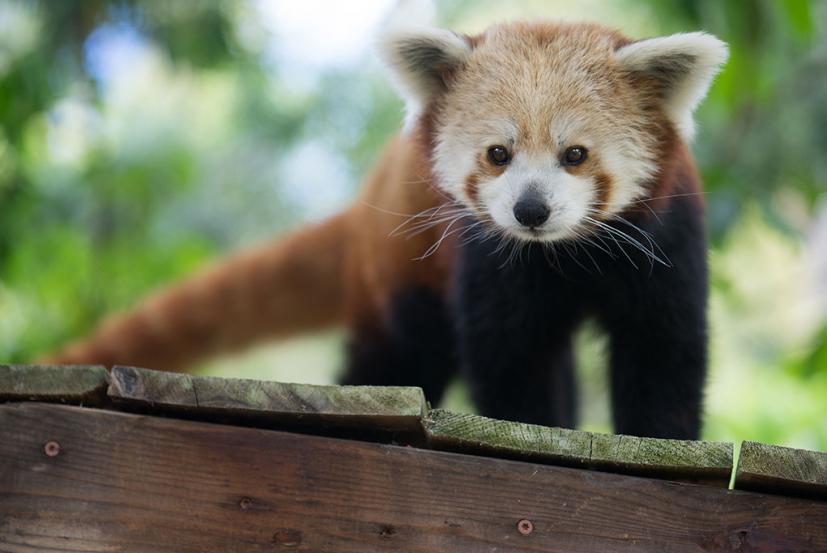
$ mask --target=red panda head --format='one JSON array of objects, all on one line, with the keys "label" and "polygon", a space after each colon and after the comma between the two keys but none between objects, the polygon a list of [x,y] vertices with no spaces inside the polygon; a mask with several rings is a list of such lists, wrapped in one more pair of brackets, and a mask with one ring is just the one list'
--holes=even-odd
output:
[{"label": "red panda head", "polygon": [[592,226],[588,222],[614,216],[647,195],[647,185],[660,168],[661,143],[667,135],[690,140],[693,131],[692,114],[728,53],[724,43],[705,33],[689,33],[634,42],[609,29],[589,24],[512,23],[493,26],[477,37],[466,37],[439,28],[394,32],[385,37],[381,47],[413,119],[427,118],[430,123],[433,163],[437,184],[483,219],[492,221],[506,236],[544,242],[576,237]]}]

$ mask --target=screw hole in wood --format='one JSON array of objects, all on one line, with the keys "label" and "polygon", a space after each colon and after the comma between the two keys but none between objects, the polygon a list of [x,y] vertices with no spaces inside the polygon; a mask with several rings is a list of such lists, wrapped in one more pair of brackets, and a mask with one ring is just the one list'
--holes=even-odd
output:
[{"label": "screw hole in wood", "polygon": [[534,525],[530,520],[526,519],[521,519],[517,524],[517,528],[520,534],[524,535],[528,535],[532,533],[534,529]]}]

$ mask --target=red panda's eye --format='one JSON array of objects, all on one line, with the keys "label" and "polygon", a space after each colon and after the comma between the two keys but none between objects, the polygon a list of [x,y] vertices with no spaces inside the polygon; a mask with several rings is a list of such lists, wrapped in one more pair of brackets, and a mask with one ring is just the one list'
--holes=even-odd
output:
[{"label": "red panda's eye", "polygon": [[488,152],[488,157],[491,162],[496,165],[505,165],[509,163],[511,159],[510,153],[508,151],[506,147],[499,145],[489,147]]},{"label": "red panda's eye", "polygon": [[563,163],[566,165],[573,166],[578,165],[586,159],[587,155],[587,151],[585,147],[579,146],[574,146],[567,149],[564,154],[563,159]]}]

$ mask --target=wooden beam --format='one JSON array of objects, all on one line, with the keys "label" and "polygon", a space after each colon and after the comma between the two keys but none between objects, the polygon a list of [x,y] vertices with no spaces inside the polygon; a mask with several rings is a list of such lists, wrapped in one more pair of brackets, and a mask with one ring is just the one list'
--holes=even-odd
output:
[{"label": "wooden beam", "polygon": [[[0,551],[7,553],[100,551],[182,553],[303,551],[314,553],[363,553],[568,552],[688,553],[734,551],[827,551],[827,503],[636,477],[393,446],[63,406],[25,403],[0,405]],[[49,455],[44,452],[44,443],[53,442]]]},{"label": "wooden beam", "polygon": [[114,404],[152,413],[170,413],[205,420],[216,420],[226,422],[241,422],[256,426],[303,429],[322,432],[349,429],[407,434],[412,439],[421,433],[421,420],[427,408],[422,389],[412,387],[338,386],[324,386],[195,376],[129,367],[117,366],[112,369],[109,396]]},{"label": "wooden beam", "polygon": [[571,467],[592,468],[603,471],[650,476],[728,486],[733,462],[733,445],[728,443],[656,439],[619,435],[610,435],[496,420],[479,416],[440,410],[431,410],[424,421],[428,442],[436,449],[517,459]]},{"label": "wooden beam", "polygon": [[748,441],[742,443],[734,484],[735,488],[785,494],[794,494],[827,499],[827,453],[769,445]]},{"label": "wooden beam", "polygon": [[105,401],[108,378],[106,369],[102,366],[94,366],[76,365],[72,366],[46,365],[0,365],[0,401],[33,401],[58,402],[71,404],[100,405]]}]

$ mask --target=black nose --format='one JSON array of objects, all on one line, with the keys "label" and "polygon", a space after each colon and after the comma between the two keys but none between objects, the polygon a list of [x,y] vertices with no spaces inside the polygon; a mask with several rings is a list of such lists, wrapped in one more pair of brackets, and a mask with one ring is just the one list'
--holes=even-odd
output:
[{"label": "black nose", "polygon": [[515,205],[513,209],[514,215],[517,221],[523,225],[532,228],[538,227],[548,220],[550,213],[550,208],[540,199],[533,197],[522,197]]}]

